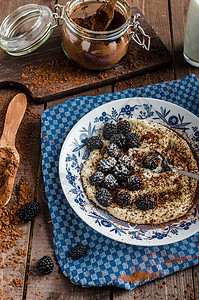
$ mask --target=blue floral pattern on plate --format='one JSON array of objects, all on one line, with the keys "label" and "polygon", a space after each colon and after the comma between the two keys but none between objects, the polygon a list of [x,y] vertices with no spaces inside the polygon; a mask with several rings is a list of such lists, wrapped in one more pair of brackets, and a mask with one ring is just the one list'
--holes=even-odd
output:
[{"label": "blue floral pattern on plate", "polygon": [[89,153],[85,144],[86,140],[91,136],[97,133],[101,126],[108,121],[117,121],[121,118],[126,117],[133,117],[139,119],[153,120],[155,122],[161,123],[177,132],[191,143],[192,147],[195,151],[198,159],[199,153],[199,137],[198,118],[187,111],[173,104],[160,100],[148,98],[133,98],[131,99],[124,99],[111,102],[95,109],[80,120],[71,131],[64,143],[60,157],[60,174],[65,172],[65,176],[60,176],[63,190],[70,204],[79,216],[90,226],[101,233],[113,239],[131,244],[146,245],[155,245],[166,244],[181,240],[197,232],[199,223],[199,205],[193,208],[187,216],[180,220],[167,223],[159,226],[139,225],[119,221],[115,218],[97,207],[87,199],[81,184],[80,171],[82,164],[87,158]]}]

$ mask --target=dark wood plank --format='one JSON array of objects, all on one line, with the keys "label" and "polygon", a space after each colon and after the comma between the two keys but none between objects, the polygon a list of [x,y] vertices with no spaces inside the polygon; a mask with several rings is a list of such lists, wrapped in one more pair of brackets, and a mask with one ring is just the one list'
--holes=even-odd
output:
[{"label": "dark wood plank", "polygon": [[107,86],[100,87],[96,89],[93,89],[89,91],[73,95],[74,96],[63,97],[65,98],[60,98],[56,100],[48,102],[46,105],[47,108],[54,107],[56,105],[58,105],[70,99],[75,97],[79,97],[87,95],[92,96],[96,96],[101,94],[105,94],[112,93],[113,91],[113,87],[111,85],[107,85]]},{"label": "dark wood plank", "polygon": [[172,300],[190,299],[194,299],[193,285],[192,278],[192,274],[188,271],[175,273],[175,276],[169,276],[162,279],[158,279],[149,283],[143,284],[145,285],[140,286],[129,292],[120,290],[117,288],[114,289],[114,293],[113,300],[128,300],[133,299],[140,300],[147,299],[152,300],[150,299],[161,300],[167,300],[174,299]]},{"label": "dark wood plank", "polygon": [[171,57],[168,51],[142,13],[138,8],[133,8],[132,15],[138,12],[141,16],[140,22],[145,31],[151,36],[151,50],[148,52],[144,50],[133,41],[125,59],[117,66],[111,70],[104,72],[92,72],[81,68],[67,59],[61,48],[60,42],[61,40],[61,27],[57,27],[50,39],[42,46],[33,53],[20,57],[12,57],[7,55],[1,60],[0,65],[1,76],[0,79],[0,86],[14,85],[23,89],[27,92],[37,101],[47,101],[78,93],[90,89],[105,85],[135,76],[160,68],[171,63]]},{"label": "dark wood plank", "polygon": [[[26,299],[30,300],[41,299],[55,300],[62,299],[62,300],[69,299],[73,300],[80,299],[99,299],[110,300],[110,290],[106,287],[102,289],[98,288],[90,288],[88,289],[82,288],[71,283],[68,278],[63,275],[58,265],[55,255],[53,245],[53,238],[52,225],[49,211],[47,201],[45,197],[44,190],[44,186],[41,180],[39,190],[38,199],[41,204],[42,208],[41,212],[35,220],[33,237],[31,253],[31,258],[30,273],[28,283]],[[40,274],[36,267],[37,262],[43,255],[48,255],[52,257],[54,264],[54,268],[52,273],[48,276]]]},{"label": "dark wood plank", "polygon": [[[31,248],[30,271],[28,279],[27,292],[26,299],[31,300],[39,299],[58,300],[62,300],[69,299],[73,300],[86,299],[99,299],[110,300],[110,287],[99,288],[95,287],[89,289],[74,285],[62,274],[55,256],[53,244],[53,236],[52,225],[46,197],[45,196],[44,184],[40,177],[40,181],[38,193],[38,200],[41,204],[42,208],[41,213],[35,218]],[[44,255],[50,255],[52,258],[55,266],[53,272],[48,276],[42,276],[36,268],[36,262]],[[94,90],[88,93],[90,95],[97,95],[103,93],[111,93],[111,86],[107,86],[99,89]],[[47,103],[47,108],[63,103],[69,98],[63,98],[58,100]],[[82,93],[74,96],[82,96],[86,93]]]},{"label": "dark wood plank", "polygon": [[[15,181],[11,200],[3,211],[3,213],[7,214],[7,225],[1,227],[0,271],[0,299],[22,299],[23,297],[26,268],[29,240],[29,236],[31,225],[30,223],[23,223],[19,221],[18,214],[19,207],[22,203],[32,201],[34,197],[35,182],[37,174],[37,169],[38,157],[40,146],[40,115],[43,110],[43,106],[35,106],[31,104],[28,104],[26,112],[18,131],[16,142],[16,147],[19,152],[20,158],[20,163]],[[9,88],[9,89],[0,89],[0,135],[2,133],[5,115],[8,103],[19,90]],[[0,22],[10,13],[19,6],[29,3],[33,1],[21,0],[15,1],[1,1]],[[0,59],[7,57],[4,51],[0,49]],[[5,217],[1,216],[1,222],[5,221]],[[5,237],[3,238],[3,230],[5,230]],[[12,220],[12,212],[14,220]]]},{"label": "dark wood plank", "polygon": [[[42,209],[41,213],[35,220],[32,244],[30,271],[31,271],[27,284],[28,283],[26,299],[102,299],[135,299],[190,299],[193,294],[193,281],[191,269],[180,272],[163,279],[157,280],[142,286],[131,292],[113,288],[113,295],[110,294],[110,288],[101,288],[83,289],[70,283],[60,272],[54,253],[52,241],[52,225],[50,221],[47,204],[44,193],[44,188],[41,181],[39,186],[38,199],[42,205]],[[168,6],[167,1],[162,1],[135,0],[133,5],[139,6],[145,15],[169,50],[171,45],[169,41],[170,37],[167,30],[168,20],[168,13],[166,9]],[[10,268],[0,270],[1,278],[4,276],[3,284],[4,288],[4,297],[13,296],[13,299],[21,299],[23,291],[22,287],[13,287],[9,285],[13,278],[18,278],[23,282],[26,264],[26,256],[17,267],[17,270],[12,277],[13,270]],[[162,71],[156,72],[135,78],[124,82],[124,85],[116,85],[115,91],[131,87],[136,87],[150,83],[155,83],[160,81],[173,79],[173,73],[171,69],[167,69]],[[41,256],[49,253],[53,258],[55,264],[55,268],[52,274],[48,278],[39,276],[35,268],[36,262]],[[32,186],[34,190],[36,175],[35,173],[39,150],[33,150],[36,161],[31,153],[29,159],[33,159],[29,171],[33,173],[33,182]],[[20,244],[21,249],[27,252],[28,248],[29,224],[23,226],[25,235]],[[199,295],[198,287],[199,285],[198,274],[199,269],[195,266],[194,270],[195,274],[195,286],[196,300]],[[178,69],[176,73],[178,78],[186,75],[186,64],[184,70]],[[64,98],[49,103],[48,107],[61,103],[68,98]],[[31,113],[29,114],[30,120],[28,128],[32,126],[32,120],[34,124],[39,120],[33,118],[31,121]],[[27,170],[27,164],[22,167],[22,176],[25,172],[29,181]],[[14,258],[12,252],[6,256],[5,262],[10,262],[10,258]],[[99,91],[96,93],[106,93],[111,91],[110,87]],[[38,145],[39,137],[33,140],[36,148]],[[34,106],[33,111],[41,113],[41,107],[35,110]],[[24,151],[24,160],[30,151]],[[176,6],[180,6],[178,0]],[[92,90],[89,94],[93,94]],[[159,289],[161,291],[158,296]],[[179,13],[176,9],[176,14]],[[16,1],[15,4],[20,3]]]},{"label": "dark wood plank", "polygon": [[199,264],[197,267],[196,265],[193,269],[194,282],[195,298],[198,299],[199,299]]},{"label": "dark wood plank", "polygon": [[[34,107],[29,103],[26,112],[18,131],[16,141],[16,147],[20,156],[20,164],[17,173],[11,199],[6,208],[1,210],[1,222],[5,222],[3,226],[1,234],[5,233],[5,237],[1,238],[0,263],[0,276],[1,280],[0,291],[0,299],[6,299],[6,297],[13,297],[9,299],[22,299],[25,275],[29,240],[30,223],[24,223],[20,222],[18,215],[20,205],[34,200],[34,191],[37,169],[38,157],[40,146],[40,118],[41,108],[40,106]],[[0,135],[2,132],[5,115],[8,103],[17,92],[16,90],[11,91],[7,90],[0,90],[0,97],[1,107],[0,116]],[[4,217],[6,213],[7,218]]]},{"label": "dark wood plank", "polygon": [[[137,288],[131,292],[120,293],[118,289],[114,289],[114,294],[113,299],[126,299],[152,299],[152,297],[155,299],[191,299],[194,295],[194,286],[192,272],[192,268],[176,273],[165,278],[153,281]],[[157,0],[153,1],[135,0],[132,2],[139,7],[143,12],[156,32],[158,33],[161,39],[165,44],[171,53],[173,52],[172,47],[170,31],[169,10],[168,1]],[[163,81],[176,79],[172,67],[158,71],[154,72],[116,84],[114,91],[118,91],[129,88],[134,88]],[[180,75],[178,72],[177,78],[183,77],[188,74],[186,63],[184,66],[184,73]],[[176,5],[176,1],[173,1],[173,7],[174,5],[179,19],[182,17]],[[197,286],[198,282],[198,278],[196,275],[195,280]],[[181,27],[179,23],[178,28]]]},{"label": "dark wood plank", "polygon": [[165,81],[169,81],[174,79],[174,76],[172,67],[168,68],[156,71],[151,73],[147,73],[146,75],[138,76],[134,78],[129,79],[124,81],[119,82],[114,85],[114,92],[116,92],[127,89],[133,88],[137,88],[148,85],[154,84]]},{"label": "dark wood plank", "polygon": [[[178,0],[171,0],[171,14],[172,30],[174,50],[174,60],[175,64],[174,65],[176,78],[180,78],[185,76],[186,75],[191,74],[195,74],[199,79],[199,68],[194,67],[188,64],[185,60],[183,56],[183,51],[184,39],[186,23],[188,8],[189,4],[189,0],[182,0],[184,1]],[[199,267],[197,266],[193,268],[192,267],[193,277],[194,287],[195,299],[199,299],[199,278],[198,273]]]},{"label": "dark wood plank", "polygon": [[[130,5],[137,6],[144,14],[149,22],[152,26],[154,30],[158,35],[171,54],[172,52],[172,47],[170,31],[169,11],[168,6],[168,0],[161,1],[163,0],[154,0],[150,1],[142,0],[129,0]],[[123,81],[116,83],[114,91],[119,91],[130,88],[135,88],[143,86],[150,84],[154,84],[160,82],[174,79],[174,73],[173,71],[172,67],[166,68],[139,76]]]},{"label": "dark wood plank", "polygon": [[158,35],[169,51],[171,54],[172,52],[172,48],[170,30],[170,24],[168,6],[168,0],[162,0],[164,1],[156,0],[131,0],[127,1],[129,2],[131,6],[137,6],[143,13],[148,21],[152,26],[154,30]]}]

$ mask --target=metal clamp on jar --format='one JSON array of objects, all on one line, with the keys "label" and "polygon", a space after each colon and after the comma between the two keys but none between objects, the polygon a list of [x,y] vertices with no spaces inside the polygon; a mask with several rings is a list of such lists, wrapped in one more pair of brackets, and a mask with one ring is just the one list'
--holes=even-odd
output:
[{"label": "metal clamp on jar", "polygon": [[104,31],[93,31],[78,24],[77,19],[81,19],[90,18],[87,16],[94,14],[97,9],[104,1],[82,0],[73,0],[67,2],[65,6],[56,5],[54,14],[48,7],[40,5],[32,4],[25,5],[18,8],[5,18],[0,27],[0,47],[9,54],[15,56],[25,55],[35,50],[45,42],[49,38],[53,31],[53,29],[59,25],[59,20],[63,20],[62,29],[62,47],[66,55],[87,69],[98,70],[103,70],[108,69],[117,64],[127,53],[131,39],[146,50],[150,50],[150,37],[144,31],[138,22],[139,14],[135,15],[131,22],[131,11],[129,6],[125,0],[118,0],[115,7],[115,12],[124,20],[122,23]]}]

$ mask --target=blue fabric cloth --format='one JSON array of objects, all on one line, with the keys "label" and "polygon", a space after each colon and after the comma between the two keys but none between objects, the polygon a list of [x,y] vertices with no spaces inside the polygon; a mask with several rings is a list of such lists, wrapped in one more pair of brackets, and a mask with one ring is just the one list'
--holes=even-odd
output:
[{"label": "blue fabric cloth", "polygon": [[[176,104],[190,111],[199,117],[199,82],[195,75],[190,75],[180,80],[156,84],[134,89],[130,89],[116,93],[97,96],[85,96],[68,100],[67,102],[47,110],[42,114],[42,135],[41,139],[42,151],[42,166],[46,192],[48,203],[53,225],[54,237],[54,246],[58,262],[64,275],[69,277],[73,283],[84,287],[114,285],[130,290],[134,288],[138,285],[156,278],[165,276],[199,263],[199,232],[185,240],[168,245],[148,247],[137,246],[124,244],[110,239],[98,233],[83,222],[76,214],[69,205],[64,195],[60,184],[58,166],[60,150],[65,139],[68,133],[75,123],[87,113],[98,106],[113,100],[132,97],[151,97],[168,101]],[[78,260],[74,261],[68,255],[69,250],[77,243],[82,243],[87,247],[88,251],[86,256]],[[124,280],[124,275],[135,274],[142,275],[144,270],[148,274],[139,281],[132,277],[128,280]]]}]

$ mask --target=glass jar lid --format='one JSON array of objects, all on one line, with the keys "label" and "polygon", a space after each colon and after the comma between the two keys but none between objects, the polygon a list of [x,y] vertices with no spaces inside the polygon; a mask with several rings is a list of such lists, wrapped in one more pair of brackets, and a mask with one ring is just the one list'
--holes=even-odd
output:
[{"label": "glass jar lid", "polygon": [[46,6],[39,5],[35,4],[28,4],[18,8],[6,17],[2,23],[0,27],[0,47],[4,50],[11,55],[17,56],[24,55],[31,52],[35,50],[39,47],[49,38],[52,33],[55,26],[55,19],[51,10]]}]

